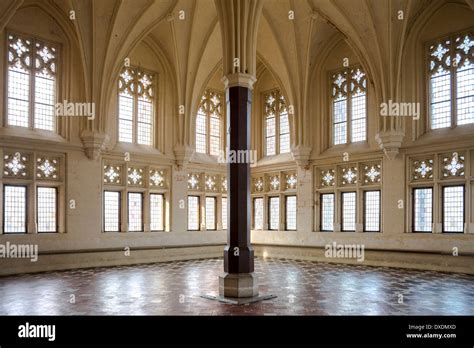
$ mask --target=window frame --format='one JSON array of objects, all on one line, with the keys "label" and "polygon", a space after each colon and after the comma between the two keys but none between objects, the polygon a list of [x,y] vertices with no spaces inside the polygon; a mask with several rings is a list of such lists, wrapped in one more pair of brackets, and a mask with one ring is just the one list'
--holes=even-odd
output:
[{"label": "window frame", "polygon": [[[472,162],[471,153],[474,148],[470,146],[462,148],[450,147],[426,153],[417,153],[411,154],[406,157],[406,185],[405,192],[411,207],[406,210],[405,229],[408,232],[419,233],[430,233],[422,231],[419,232],[414,230],[414,200],[413,188],[432,188],[432,222],[431,233],[436,234],[449,233],[461,233],[468,234],[473,231],[469,223],[473,217],[473,213],[470,208],[471,200],[472,181],[470,180],[472,172],[471,163]],[[463,219],[463,226],[459,228],[457,232],[445,232],[444,223],[444,216],[445,208],[443,205],[445,198],[444,187],[464,186],[463,194],[464,196],[463,203],[464,207],[462,219]],[[459,195],[454,195],[454,200]],[[451,208],[449,204],[445,206]],[[462,215],[459,215],[459,221]]]},{"label": "window frame", "polygon": [[[457,183],[459,184],[443,185],[441,187],[441,232],[444,234],[455,234],[453,235],[460,234],[464,234],[464,230],[466,222],[466,187],[465,183],[461,184]],[[463,207],[462,211],[463,215],[463,222],[462,220],[463,230],[461,231],[445,231],[445,189],[447,188],[451,188],[453,187],[462,187],[462,194],[463,192],[462,201]]]},{"label": "window frame", "polygon": [[[416,187],[411,187],[412,198],[411,215],[411,232],[414,233],[433,233],[434,215],[434,198],[435,200],[434,191],[434,187],[430,186],[414,186]],[[416,217],[415,210],[416,212],[415,196],[416,198],[415,191],[418,190],[424,190],[422,189],[427,189],[431,190],[432,201],[431,204],[431,230],[429,231],[419,231],[415,230],[415,225]]]},{"label": "window frame", "polygon": [[[63,46],[60,42],[56,42],[48,39],[44,39],[38,36],[7,28],[6,27],[4,39],[5,37],[4,92],[4,103],[3,112],[4,110],[3,125],[6,128],[12,128],[27,129],[31,131],[48,132],[46,133],[57,134],[59,129],[60,121],[54,113],[53,116],[54,130],[49,130],[35,127],[35,103],[36,105],[35,90],[36,83],[35,79],[36,75],[35,68],[35,43],[38,42],[54,47],[56,51],[55,59],[56,65],[56,69],[54,83],[55,92],[53,108],[55,108],[55,104],[62,98],[61,88],[62,72],[62,52]],[[9,35],[31,40],[31,45],[33,48],[30,54],[31,66],[28,72],[29,85],[29,89],[28,93],[29,97],[28,116],[28,125],[27,127],[10,124],[8,114],[8,102],[9,76],[8,55]]]},{"label": "window frame", "polygon": [[[293,194],[289,195],[285,195],[285,231],[297,231],[297,195],[296,194]],[[295,207],[295,225],[296,227],[293,229],[289,229],[288,226],[288,198],[290,197],[294,197],[295,199],[296,206]]]},{"label": "window frame", "polygon": [[[340,211],[341,217],[341,232],[356,232],[357,230],[357,220],[358,206],[357,201],[358,199],[357,190],[352,190],[348,191],[342,191],[341,194],[341,207]],[[354,214],[355,218],[354,225],[354,230],[348,230],[344,229],[344,195],[349,193],[353,193],[355,196],[355,201],[354,199],[355,204],[354,209]]]},{"label": "window frame", "polygon": [[[205,154],[209,154],[210,150],[210,142],[209,138],[210,138],[208,130],[209,126],[209,118],[204,112],[201,116],[199,109],[198,111],[195,120],[195,132],[194,136],[195,140],[195,146],[194,146],[196,153]],[[197,140],[198,136],[204,137],[205,143],[205,152],[201,152],[197,150],[197,146],[198,142]],[[199,117],[203,117],[204,119],[205,127],[205,131],[204,133],[200,132],[198,132],[198,128],[197,126]]]},{"label": "window frame", "polygon": [[[188,194],[187,197],[187,231],[200,231],[201,223],[201,198],[200,200],[201,196],[200,195],[192,194]],[[197,224],[197,229],[190,229],[189,226],[189,219],[190,215],[189,208],[189,199],[190,197],[194,197],[197,198],[197,205],[198,209],[197,214],[198,219]]]},{"label": "window frame", "polygon": [[[344,161],[331,164],[313,165],[313,181],[315,189],[313,198],[316,203],[313,208],[313,232],[329,232],[325,230],[321,230],[322,224],[321,199],[321,194],[334,194],[334,219],[333,232],[347,232],[342,229],[343,208],[342,195],[347,193],[356,192],[355,233],[364,232],[363,223],[363,191],[380,191],[381,201],[383,196],[383,166],[382,158],[370,156],[354,161]],[[384,225],[383,218],[384,214],[383,207],[383,200],[382,203],[380,227],[380,233],[383,233]]]},{"label": "window frame", "polygon": [[[262,102],[261,104],[263,141],[262,141],[264,157],[278,156],[278,155],[291,153],[291,115],[289,111],[286,99],[280,88],[277,87],[261,92],[260,95]],[[267,96],[275,93],[278,97],[282,97],[286,107],[286,111],[288,119],[288,124],[289,132],[282,135],[288,134],[289,138],[289,152],[280,152],[281,148],[281,134],[280,120],[283,108],[280,108],[280,103],[276,103],[274,119],[275,127],[275,136],[271,136],[275,139],[274,141],[275,153],[271,155],[268,154],[267,149],[267,138],[269,138],[267,135],[267,122],[266,103],[265,101]]]},{"label": "window frame", "polygon": [[[37,222],[37,209],[38,205],[37,192],[37,187],[47,187],[56,188],[57,193],[56,198],[56,232],[50,232],[51,233],[66,233],[66,211],[67,209],[65,183],[67,156],[65,153],[58,152],[27,150],[11,147],[5,147],[2,151],[4,172],[0,180],[0,191],[3,195],[3,186],[26,186],[27,198],[26,212],[27,218],[26,234],[49,233],[49,232],[39,232]],[[16,157],[16,162],[22,164],[13,170],[15,166],[14,161]],[[4,227],[2,221],[0,221],[1,227],[0,235]],[[3,211],[0,220],[5,219]],[[2,202],[4,203],[3,197],[1,197]]]},{"label": "window frame", "polygon": [[[170,179],[171,167],[166,165],[152,164],[146,164],[139,162],[124,161],[106,157],[102,159],[102,185],[101,189],[104,191],[118,191],[122,192],[121,203],[121,221],[123,232],[128,232],[128,193],[140,193],[143,195],[142,206],[142,231],[129,231],[146,233],[151,232],[169,232],[171,224],[170,217],[171,217],[170,204],[171,197],[170,184]],[[151,230],[151,194],[163,194],[163,226],[164,230]]]},{"label": "window frame", "polygon": [[59,190],[57,186],[39,185],[36,188],[36,210],[35,214],[36,218],[36,222],[37,226],[39,226],[38,217],[38,209],[39,205],[38,196],[38,189],[41,188],[50,188],[55,190],[55,203],[56,207],[55,216],[55,231],[40,231],[38,227],[37,228],[36,232],[39,233],[43,234],[48,233],[58,233],[59,231]]},{"label": "window frame", "polygon": [[[120,190],[116,190],[106,189],[104,191],[103,189],[102,200],[103,210],[102,208],[103,231],[105,233],[120,233],[122,229],[122,191]],[[105,216],[105,196],[106,192],[111,192],[118,193],[118,205],[119,203],[118,210],[118,229],[115,231],[106,229]]]},{"label": "window frame", "polygon": [[[187,191],[186,193],[187,197],[194,196],[199,197],[199,225],[197,230],[193,229],[189,231],[206,231],[206,197],[215,197],[215,229],[208,229],[211,230],[222,230],[223,212],[222,199],[228,199],[228,179],[224,173],[212,170],[208,171],[190,170],[187,174]],[[230,221],[230,212],[228,212],[226,217],[227,229]],[[229,201],[226,207],[229,207]]]},{"label": "window frame", "polygon": [[[3,220],[2,221],[2,235],[19,235],[28,234],[28,222],[29,224],[28,217],[29,202],[28,191],[28,184],[16,184],[4,183],[2,189],[2,211],[3,209],[2,216]],[[24,232],[6,232],[5,229],[6,214],[5,203],[5,190],[6,192],[5,187],[23,187],[25,191],[25,202],[24,209],[25,207],[24,222],[25,228]]]},{"label": "window frame", "polygon": [[[127,200],[126,204],[127,208],[127,232],[144,232],[144,193],[145,192],[129,190],[131,191],[127,191],[127,196],[126,194]],[[139,194],[141,197],[141,219],[140,230],[130,230],[130,195],[133,194]]]},{"label": "window frame", "polygon": [[[228,200],[227,196],[222,195],[221,198],[221,229],[223,230],[227,230],[228,228],[228,210],[229,212],[228,205]],[[225,209],[226,214],[224,214],[224,205],[226,210]],[[224,221],[226,226],[224,228]],[[224,203],[224,199],[226,203],[225,205]],[[225,216],[225,220],[224,220],[224,216]]]},{"label": "window frame", "polygon": [[[155,147],[156,143],[156,132],[155,125],[156,125],[158,85],[158,73],[135,65],[128,66],[125,66],[120,70],[117,81],[117,100],[116,98],[117,105],[116,109],[117,115],[116,120],[116,135],[117,143],[142,146],[151,147]],[[132,120],[132,141],[130,142],[120,140],[120,101],[121,93],[119,84],[123,70],[128,68],[136,71],[133,77],[133,84],[137,86],[139,79],[139,72],[153,76],[152,88],[153,86],[153,95],[151,99],[151,123],[150,125],[151,129],[150,134],[151,140],[151,144],[144,144],[138,143],[138,103],[139,101],[138,88],[136,88],[132,96],[133,103]]]},{"label": "window frame", "polygon": [[[205,196],[204,202],[205,201],[204,207],[205,221],[205,229],[209,231],[216,231],[217,229],[217,197],[215,196]],[[207,218],[208,214],[207,209],[207,201],[208,199],[212,199],[214,203],[214,224],[213,228],[208,228],[207,225],[208,223]]]},{"label": "window frame", "polygon": [[[372,233],[380,233],[381,231],[382,217],[382,199],[381,190],[379,189],[369,189],[367,190],[363,190],[363,210],[362,214],[363,214],[362,220],[363,226],[363,232]],[[376,231],[369,231],[366,229],[366,225],[367,201],[367,193],[370,192],[378,192],[379,203],[378,206],[379,211],[378,218],[378,230]]]},{"label": "window frame", "polygon": [[[165,208],[166,200],[165,195],[164,193],[150,192],[149,195],[149,204],[150,228],[150,232],[164,232],[166,229],[166,225],[165,218],[166,220]],[[162,222],[162,229],[155,230],[151,228],[151,220],[153,215],[152,212],[151,197],[156,195],[157,196],[161,196],[162,198],[162,210],[161,214]]]},{"label": "window frame", "polygon": [[[252,218],[253,216],[252,226],[254,230],[258,230],[260,231],[266,229],[264,228],[265,220],[265,211],[264,213],[265,207],[265,201],[264,197],[258,196],[260,197],[252,197]],[[256,225],[255,223],[256,217],[255,219],[256,213],[255,215],[256,209],[255,211],[256,204],[255,204],[257,199],[261,199],[262,205],[262,222],[261,227],[260,229],[256,229]]]},{"label": "window frame", "polygon": [[424,66],[426,89],[425,87],[426,95],[426,102],[425,104],[427,109],[426,116],[426,129],[430,132],[442,131],[448,129],[454,129],[461,126],[474,126],[474,122],[458,125],[457,104],[457,65],[455,68],[451,62],[449,69],[450,79],[450,126],[446,127],[433,128],[432,125],[431,98],[431,75],[429,66],[430,64],[430,46],[450,39],[450,44],[449,48],[450,52],[450,61],[453,62],[453,58],[456,56],[455,41],[456,37],[470,34],[474,37],[474,27],[465,29],[445,35],[433,39],[424,42]]},{"label": "window frame", "polygon": [[205,119],[205,133],[199,133],[200,135],[204,135],[205,139],[206,151],[204,152],[198,152],[197,149],[197,119],[199,115],[202,103],[208,99],[202,100],[206,95],[215,94],[220,100],[220,114],[218,119],[219,121],[219,151],[222,151],[225,145],[224,128],[225,130],[225,119],[226,111],[225,113],[226,102],[225,95],[220,91],[210,88],[206,88],[201,95],[198,105],[194,120],[194,150],[199,154],[207,155],[215,157],[219,157],[219,154],[211,154],[211,137],[214,138],[216,137],[211,135],[211,118],[217,118],[212,116],[212,113],[208,112],[202,112],[202,114]]},{"label": "window frame", "polygon": [[[333,192],[320,192],[319,195],[320,206],[319,213],[320,217],[319,222],[319,230],[322,232],[334,232],[335,217],[336,213],[336,194]],[[323,229],[323,199],[322,197],[326,195],[334,197],[333,198],[333,207],[332,211],[333,225],[333,229],[329,230]]]},{"label": "window frame", "polygon": [[[269,196],[268,199],[268,209],[267,207],[268,215],[268,230],[271,231],[276,231],[280,230],[280,224],[281,206],[280,197],[278,196]],[[277,228],[271,228],[271,203],[272,200],[276,200],[278,203],[278,224]]]},{"label": "window frame", "polygon": [[[327,76],[329,103],[329,146],[330,147],[348,146],[352,144],[356,144],[367,143],[369,138],[368,129],[368,118],[369,114],[368,110],[369,102],[368,104],[369,92],[368,83],[369,79],[367,73],[361,64],[354,64],[346,67],[330,70],[328,71]],[[347,78],[347,89],[348,88],[345,102],[346,106],[346,140],[344,143],[336,144],[334,142],[335,123],[334,122],[334,98],[331,92],[333,84],[332,75],[340,73],[346,73],[348,77],[350,76],[350,72],[355,69],[359,69],[364,73],[366,81],[365,92],[365,135],[365,140],[352,141],[352,99],[353,93],[349,91],[350,82],[352,79]]]}]

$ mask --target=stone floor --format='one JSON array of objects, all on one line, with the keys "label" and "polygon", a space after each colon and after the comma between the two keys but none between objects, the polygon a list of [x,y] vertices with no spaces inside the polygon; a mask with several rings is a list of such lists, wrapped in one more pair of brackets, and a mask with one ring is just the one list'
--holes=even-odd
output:
[{"label": "stone floor", "polygon": [[408,270],[278,259],[256,259],[256,272],[259,276],[261,294],[277,294],[277,299],[246,305],[232,305],[201,298],[203,294],[215,294],[218,286],[218,275],[223,269],[223,259],[207,259],[120,267],[88,269],[4,277],[0,278],[0,314],[5,315],[219,315],[456,315],[474,315],[474,276],[423,271]]}]

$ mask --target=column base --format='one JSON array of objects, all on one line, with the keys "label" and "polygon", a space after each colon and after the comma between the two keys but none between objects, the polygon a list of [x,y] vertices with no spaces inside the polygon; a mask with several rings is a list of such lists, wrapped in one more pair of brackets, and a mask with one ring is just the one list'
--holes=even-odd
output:
[{"label": "column base", "polygon": [[257,276],[253,273],[240,273],[236,274],[228,273],[224,273],[219,276],[219,293],[220,297],[241,298],[248,298],[258,296],[258,285]]},{"label": "column base", "polygon": [[239,305],[243,305],[258,302],[264,301],[276,298],[278,296],[274,295],[263,295],[246,298],[235,298],[219,296],[209,295],[201,295],[201,297],[206,299],[219,301],[219,302],[227,304]]}]

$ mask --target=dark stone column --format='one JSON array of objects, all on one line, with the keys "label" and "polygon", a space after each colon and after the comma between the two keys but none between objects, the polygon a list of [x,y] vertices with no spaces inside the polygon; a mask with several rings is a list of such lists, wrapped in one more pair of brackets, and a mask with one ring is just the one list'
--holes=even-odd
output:
[{"label": "dark stone column", "polygon": [[[254,271],[254,257],[253,250],[250,244],[250,219],[251,215],[250,186],[250,162],[245,163],[228,163],[228,200],[229,204],[228,215],[228,243],[224,252],[224,271],[228,273],[250,273]],[[250,89],[243,87],[237,86],[228,88],[226,93],[227,111],[227,144],[229,151],[233,151],[237,154],[246,154],[248,159],[250,159],[250,141],[251,103],[252,93]]]},{"label": "dark stone column", "polygon": [[227,297],[252,297],[258,295],[257,281],[254,273],[254,253],[250,243],[250,223],[251,211],[250,188],[250,163],[251,111],[252,93],[251,89],[241,86],[227,87],[226,97],[227,107],[227,144],[230,155],[234,154],[236,159],[241,160],[243,153],[248,161],[232,163],[232,157],[230,156],[231,161],[228,165],[228,229],[227,234],[228,238],[227,245],[224,251],[224,274],[220,276],[220,295]]}]

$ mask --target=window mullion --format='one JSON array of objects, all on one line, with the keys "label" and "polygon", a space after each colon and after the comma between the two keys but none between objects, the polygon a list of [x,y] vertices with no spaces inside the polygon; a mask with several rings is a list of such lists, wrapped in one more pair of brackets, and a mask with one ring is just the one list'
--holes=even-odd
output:
[{"label": "window mullion", "polygon": [[211,134],[210,123],[210,112],[206,112],[206,153],[210,155],[211,154],[210,143]]},{"label": "window mullion", "polygon": [[279,104],[276,100],[275,102],[276,103],[275,110],[275,155],[280,154],[280,113]]},{"label": "window mullion", "polygon": [[350,116],[351,111],[350,106],[351,102],[350,87],[350,77],[349,68],[347,68],[342,72],[343,76],[345,72],[346,80],[346,109],[345,122],[344,120],[345,126],[345,133],[346,139],[345,144],[349,144],[350,142],[350,135],[351,131]]},{"label": "window mullion", "polygon": [[152,97],[151,100],[151,131],[150,129],[151,137],[151,143],[150,145],[155,148],[157,147],[157,127],[155,127],[156,122],[157,123],[156,119],[155,119],[157,115],[156,108],[158,103],[157,102],[157,98],[156,94],[158,89],[157,84],[158,84],[157,79],[159,78],[155,77],[153,81],[154,92]]},{"label": "window mullion", "polygon": [[262,123],[262,127],[263,139],[262,144],[263,148],[263,152],[264,156],[267,156],[267,134],[267,120],[265,112],[263,112]]},{"label": "window mullion", "polygon": [[35,108],[35,69],[35,63],[36,65],[35,56],[36,44],[36,40],[32,39],[31,42],[31,47],[30,70],[30,78],[29,103],[30,101],[29,110],[29,128],[34,130],[35,126],[34,120]]},{"label": "window mullion", "polygon": [[222,141],[221,148],[222,151],[225,151],[227,146],[227,127],[228,127],[226,114],[227,116],[227,107],[225,93],[222,97],[221,116],[220,114],[221,122],[221,137]]},{"label": "window mullion", "polygon": [[134,82],[135,86],[134,91],[134,106],[132,118],[133,118],[132,123],[132,143],[137,144],[137,140],[138,138],[137,134],[138,122],[138,89],[137,91],[138,86],[137,75],[137,71],[135,71],[134,76]]},{"label": "window mullion", "polygon": [[351,119],[352,115],[351,101],[352,97],[352,96],[349,90],[349,85],[350,83],[348,79],[347,103],[347,107],[346,105],[347,110],[346,117],[346,144],[347,144],[351,143],[352,125]]},{"label": "window mullion", "polygon": [[451,76],[450,80],[451,84],[451,128],[457,127],[457,78],[456,74],[457,68],[454,64],[456,56],[455,47],[455,39],[454,36],[451,40]]},{"label": "window mullion", "polygon": [[268,155],[267,152],[267,124],[267,119],[265,109],[265,102],[266,100],[264,95],[261,95],[261,108],[262,112],[261,125],[261,133],[263,137],[262,140],[261,144],[263,148],[262,150],[263,156],[264,157]]},{"label": "window mullion", "polygon": [[328,136],[329,137],[328,142],[328,147],[334,146],[335,142],[334,137],[335,130],[334,113],[334,97],[331,97],[329,105],[329,116],[330,114],[328,128],[325,129],[329,129]]}]

